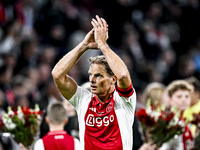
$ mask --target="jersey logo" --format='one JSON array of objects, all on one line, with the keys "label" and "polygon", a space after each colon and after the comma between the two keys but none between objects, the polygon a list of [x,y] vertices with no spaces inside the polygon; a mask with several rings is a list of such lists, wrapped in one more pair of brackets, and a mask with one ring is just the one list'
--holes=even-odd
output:
[{"label": "jersey logo", "polygon": [[107,126],[112,122],[114,121],[114,115],[107,116],[101,117],[97,117],[95,118],[93,114],[89,114],[87,117],[86,121],[86,125],[91,126],[95,126],[99,127],[103,126]]},{"label": "jersey logo", "polygon": [[64,136],[62,135],[55,135],[54,138],[57,139],[64,139]]},{"label": "jersey logo", "polygon": [[108,113],[112,110],[113,106],[113,105],[112,101],[111,104],[110,102],[106,108],[106,112]]}]

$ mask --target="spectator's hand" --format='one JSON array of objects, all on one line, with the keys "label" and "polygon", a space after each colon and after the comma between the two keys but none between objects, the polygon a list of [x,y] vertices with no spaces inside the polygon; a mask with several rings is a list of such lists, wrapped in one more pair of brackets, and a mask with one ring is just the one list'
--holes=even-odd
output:
[{"label": "spectator's hand", "polygon": [[94,36],[94,38],[99,47],[101,46],[99,45],[107,44],[107,42],[106,42],[108,38],[108,26],[106,22],[103,18],[99,18],[98,14],[96,17],[96,19],[92,19],[92,22],[91,22],[94,28],[94,33],[95,31]]}]

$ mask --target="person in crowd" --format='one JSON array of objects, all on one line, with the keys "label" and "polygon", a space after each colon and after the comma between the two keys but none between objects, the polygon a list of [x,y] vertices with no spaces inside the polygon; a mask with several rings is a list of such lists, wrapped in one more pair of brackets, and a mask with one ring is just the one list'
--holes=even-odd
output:
[{"label": "person in crowd", "polygon": [[[193,77],[186,78],[186,81],[194,87],[194,91],[192,92],[191,99],[191,103],[190,107],[185,110],[183,115],[185,119],[186,118],[189,121],[193,120],[193,114],[196,114],[200,112],[200,82],[196,77],[192,76]],[[191,129],[193,137],[195,137],[196,131],[196,125],[192,124],[194,125],[191,125],[190,129]]]},{"label": "person in crowd", "polygon": [[152,105],[159,104],[157,105],[162,105],[163,102],[162,99],[165,89],[165,85],[161,83],[157,82],[152,82],[148,84],[145,89],[143,93],[145,103],[146,102],[148,101],[146,100],[150,100]]},{"label": "person in crowd", "polygon": [[[170,107],[176,107],[179,112],[180,110],[183,114],[185,110],[190,107],[191,101],[191,94],[193,91],[193,86],[188,83],[187,81],[183,80],[173,80],[167,87],[167,89],[169,97],[169,103]],[[193,147],[193,139],[192,134],[188,123],[188,125],[186,125],[184,133],[176,139],[173,139],[168,142],[163,144],[161,148],[159,150],[180,150],[180,149],[184,150],[188,150]]]},{"label": "person in crowd", "polygon": [[2,64],[1,66],[0,64],[0,88],[5,94],[6,101],[8,102],[8,105],[13,106],[14,106],[14,94],[12,90],[11,83],[13,77],[12,74],[12,69],[7,65],[6,64]]},{"label": "person in crowd", "polygon": [[[165,89],[165,85],[161,83],[157,82],[152,82],[147,85],[143,91],[142,95],[144,103],[146,103],[148,99],[149,100],[150,100],[152,105],[156,104],[161,106],[163,104],[162,99]],[[156,145],[149,142],[150,143],[146,143],[146,137],[145,132],[144,134],[142,130],[141,123],[137,120],[139,119],[135,116],[134,122],[133,125],[133,146],[132,150],[154,150]],[[142,106],[138,105],[136,106],[136,110],[140,107]],[[145,108],[145,105],[144,106]]]},{"label": "person in crowd", "polygon": [[70,135],[65,131],[64,130],[64,126],[67,122],[68,121],[67,117],[67,113],[66,110],[61,102],[53,102],[48,106],[47,113],[46,122],[48,123],[50,130],[44,137],[37,140],[34,145],[34,150],[76,150],[80,150],[80,147],[79,140],[75,138]]},{"label": "person in crowd", "polygon": [[17,57],[16,64],[14,70],[14,75],[20,74],[21,71],[25,68],[30,67],[34,67],[36,64],[36,60],[37,48],[36,50],[37,44],[36,39],[32,37],[27,37],[23,39],[20,44],[20,52],[21,52],[19,56]]},{"label": "person in crowd", "polygon": [[[133,88],[129,72],[125,64],[115,52],[111,50],[107,43],[108,35],[108,26],[105,20],[97,15],[96,18],[91,21],[93,28],[85,37],[83,41],[77,45],[74,49],[67,53],[55,66],[52,71],[52,74],[58,88],[62,94],[75,108],[77,112],[79,120],[80,134],[81,149],[90,150],[88,149],[114,150],[127,150],[132,149],[132,126],[134,119],[134,114],[136,102],[136,94]],[[89,73],[90,88],[91,92],[77,85],[75,81],[68,75],[69,70],[73,67],[82,55],[89,49],[100,49],[103,55],[92,57],[89,59],[91,63],[88,73]]]},{"label": "person in crowd", "polygon": [[200,82],[196,77],[192,76],[192,77],[186,79],[186,81],[194,87],[194,91],[192,92],[191,101],[191,106],[184,111],[184,117],[190,119],[188,120],[192,120],[193,118],[192,114],[195,113],[199,113],[200,111]]}]

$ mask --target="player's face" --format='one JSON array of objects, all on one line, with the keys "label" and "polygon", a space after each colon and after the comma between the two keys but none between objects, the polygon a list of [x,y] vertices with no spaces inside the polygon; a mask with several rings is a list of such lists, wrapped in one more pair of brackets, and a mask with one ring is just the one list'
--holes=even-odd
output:
[{"label": "player's face", "polygon": [[170,99],[170,105],[173,107],[174,106],[178,108],[179,110],[183,111],[189,107],[191,103],[191,93],[187,90],[177,90],[177,91],[173,93],[172,97]]},{"label": "player's face", "polygon": [[91,92],[98,95],[102,95],[102,96],[107,94],[111,86],[111,77],[106,71],[104,66],[100,64],[91,64],[91,65],[88,72],[89,74],[90,88]]}]

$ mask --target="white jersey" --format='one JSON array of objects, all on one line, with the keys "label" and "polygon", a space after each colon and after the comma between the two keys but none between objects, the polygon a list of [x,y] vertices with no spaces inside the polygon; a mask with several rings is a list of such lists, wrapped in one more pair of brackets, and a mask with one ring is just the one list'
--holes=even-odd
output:
[{"label": "white jersey", "polygon": [[[77,91],[69,101],[76,109],[78,115],[80,134],[81,150],[87,150],[95,148],[95,150],[102,150],[104,149],[109,150],[114,148],[116,150],[132,150],[133,139],[132,128],[134,117],[136,102],[136,94],[131,85],[131,88],[133,92],[129,95],[129,99],[127,100],[122,96],[115,90],[108,100],[103,104],[99,103],[99,102],[92,93],[85,89],[78,86]],[[129,91],[122,91],[123,94]],[[130,92],[130,87],[129,90]]]}]

